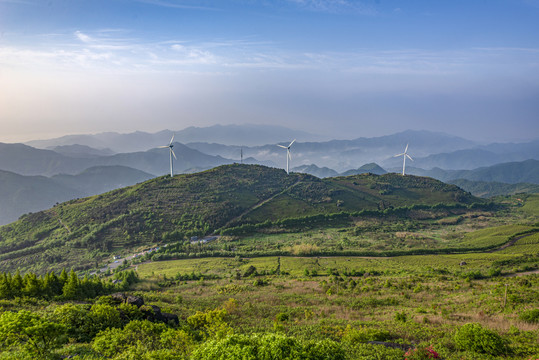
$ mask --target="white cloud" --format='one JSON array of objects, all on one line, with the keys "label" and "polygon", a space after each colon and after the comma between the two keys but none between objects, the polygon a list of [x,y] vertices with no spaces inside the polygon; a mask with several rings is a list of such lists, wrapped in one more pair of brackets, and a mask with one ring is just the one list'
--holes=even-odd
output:
[{"label": "white cloud", "polygon": [[90,43],[92,42],[92,38],[89,36],[79,31],[77,31],[76,30],[75,35],[78,39],[84,43]]}]

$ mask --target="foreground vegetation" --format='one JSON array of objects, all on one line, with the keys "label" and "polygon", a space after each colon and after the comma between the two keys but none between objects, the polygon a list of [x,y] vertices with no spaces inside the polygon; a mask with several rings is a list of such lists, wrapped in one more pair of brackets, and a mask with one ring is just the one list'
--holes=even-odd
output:
[{"label": "foreground vegetation", "polygon": [[[1,359],[34,357],[49,358],[70,356],[75,359],[340,359],[404,359],[428,358],[429,349],[444,359],[536,359],[539,355],[539,275],[513,276],[526,272],[537,272],[539,260],[536,246],[534,254],[495,253],[384,258],[329,257],[325,258],[278,257],[252,258],[217,258],[156,262],[138,265],[138,280],[133,282],[128,293],[145,298],[143,307],[116,303],[109,296],[89,297],[76,303],[65,303],[62,297],[39,298],[27,296],[1,300],[0,327]],[[163,311],[178,314],[179,324],[145,321],[144,311],[156,305]]]}]

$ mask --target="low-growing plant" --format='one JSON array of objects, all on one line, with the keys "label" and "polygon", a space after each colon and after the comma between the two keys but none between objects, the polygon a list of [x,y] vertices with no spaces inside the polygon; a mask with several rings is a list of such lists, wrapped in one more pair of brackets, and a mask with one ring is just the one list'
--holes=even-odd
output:
[{"label": "low-growing plant", "polygon": [[522,312],[519,316],[519,319],[526,322],[531,323],[539,323],[539,309],[530,309],[532,310],[527,310]]},{"label": "low-growing plant", "polygon": [[432,346],[427,346],[429,347],[420,347],[413,349],[408,350],[405,354],[405,360],[420,360],[437,359],[441,359],[440,355],[434,350]]},{"label": "low-growing plant", "polygon": [[475,352],[476,353],[483,353],[493,355],[498,355],[506,353],[506,346],[502,338],[496,333],[488,329],[483,328],[479,323],[467,323],[456,331],[454,337],[455,342],[458,348],[462,350]]}]

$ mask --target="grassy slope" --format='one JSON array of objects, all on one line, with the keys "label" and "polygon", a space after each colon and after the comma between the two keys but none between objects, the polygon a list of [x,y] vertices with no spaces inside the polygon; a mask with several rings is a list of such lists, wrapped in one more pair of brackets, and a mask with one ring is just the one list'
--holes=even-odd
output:
[{"label": "grassy slope", "polygon": [[332,178],[299,183],[267,204],[258,208],[250,213],[244,218],[248,221],[256,223],[267,220],[274,220],[285,217],[294,217],[325,213],[331,213],[343,211],[355,211],[365,209],[373,210],[417,204],[424,204],[433,205],[439,203],[451,204],[460,203],[468,204],[479,200],[453,185],[448,185],[434,179],[414,176],[403,176],[391,173],[382,175],[368,174]]},{"label": "grassy slope", "polygon": [[46,211],[28,215],[16,222],[0,228],[0,269],[12,269],[16,266],[26,269],[31,265],[33,270],[76,266],[80,268],[94,267],[112,252],[127,248],[134,249],[165,241],[179,240],[185,236],[208,234],[245,214],[239,221],[259,222],[269,219],[281,219],[309,214],[332,213],[344,210],[376,209],[382,207],[418,204],[451,203],[469,203],[478,199],[452,185],[447,185],[433,179],[389,174],[379,176],[370,174],[322,180],[306,174],[294,174],[287,176],[284,171],[261,166],[245,165],[227,165],[200,173],[158,178],[139,184],[100,195],[66,202]]}]

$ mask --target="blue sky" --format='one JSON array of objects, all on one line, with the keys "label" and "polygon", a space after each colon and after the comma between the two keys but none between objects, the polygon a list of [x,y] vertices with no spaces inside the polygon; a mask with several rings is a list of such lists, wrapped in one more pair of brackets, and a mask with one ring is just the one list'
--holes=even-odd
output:
[{"label": "blue sky", "polygon": [[151,131],[217,124],[244,123],[278,124],[338,138],[384,135],[411,128],[440,131],[482,141],[520,141],[538,138],[539,130],[539,0],[426,1],[412,0],[285,0],[269,1],[241,0],[199,1],[177,0],[65,0],[0,0],[0,141],[18,141],[76,133]]}]

